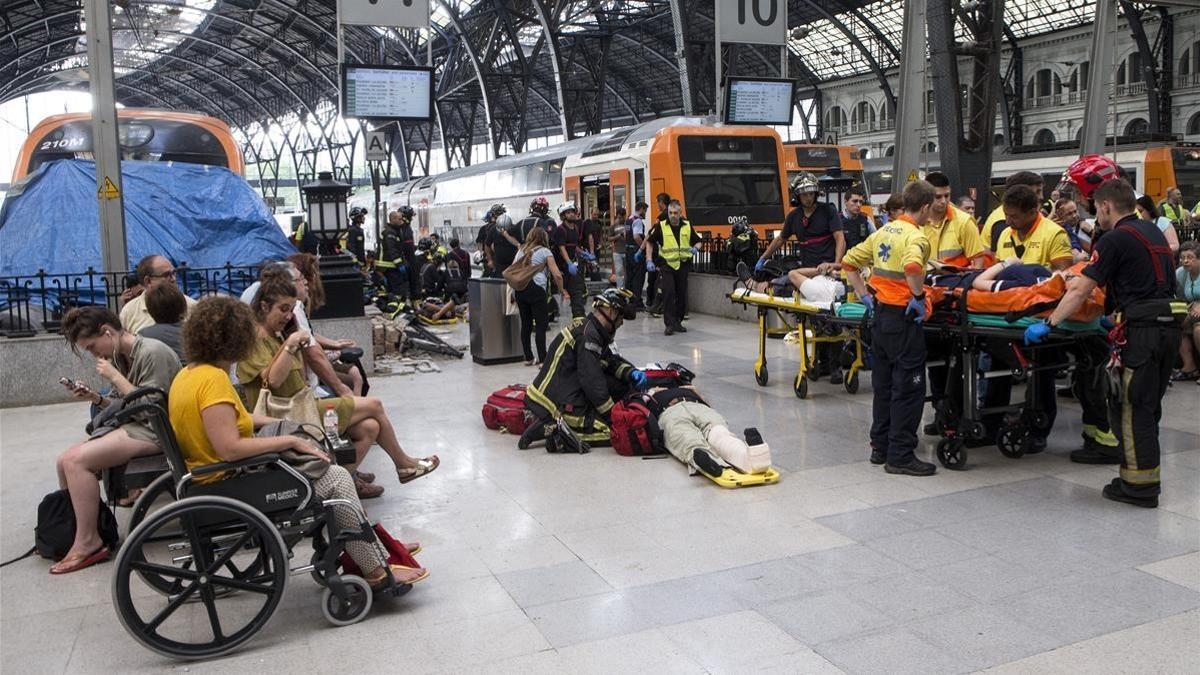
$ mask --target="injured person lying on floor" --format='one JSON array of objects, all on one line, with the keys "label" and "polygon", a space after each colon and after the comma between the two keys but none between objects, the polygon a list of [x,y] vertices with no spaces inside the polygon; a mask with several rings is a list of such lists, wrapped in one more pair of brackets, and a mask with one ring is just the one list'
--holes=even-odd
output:
[{"label": "injured person lying on floor", "polygon": [[689,467],[689,474],[701,473],[724,487],[739,487],[744,485],[776,482],[778,474],[771,466],[770,448],[755,428],[745,429],[741,438],[731,431],[725,418],[709,405],[694,386],[688,386],[654,388],[635,396],[656,417],[666,449],[675,457]]},{"label": "injured person lying on floor", "polygon": [[772,262],[757,271],[740,262],[737,267],[738,280],[750,291],[770,294],[777,297],[786,297],[797,291],[802,299],[820,305],[825,305],[845,299],[846,289],[845,284],[831,275],[838,270],[835,264],[823,264],[816,267],[799,267],[788,270]]}]

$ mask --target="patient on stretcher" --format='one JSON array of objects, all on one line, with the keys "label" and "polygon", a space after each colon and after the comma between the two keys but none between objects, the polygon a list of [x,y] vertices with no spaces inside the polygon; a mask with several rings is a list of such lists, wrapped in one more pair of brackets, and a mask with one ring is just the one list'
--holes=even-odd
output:
[{"label": "patient on stretcher", "polygon": [[976,291],[994,292],[1042,285],[1048,282],[1057,275],[1068,281],[1076,275],[1074,268],[1058,271],[1052,271],[1044,266],[1024,263],[1016,256],[996,263],[984,270],[942,273],[935,273],[930,276],[930,282],[933,286],[949,288],[969,288]]},{"label": "patient on stretcher", "polygon": [[737,274],[740,282],[750,291],[768,294],[777,297],[786,297],[795,292],[802,299],[816,304],[827,305],[844,298],[846,294],[845,285],[830,275],[838,268],[833,263],[824,263],[816,267],[801,267],[785,271],[770,265],[757,273],[744,263],[738,263]]},{"label": "patient on stretcher", "polygon": [[723,479],[735,482],[739,474],[773,474],[769,447],[754,428],[746,429],[742,437],[736,436],[728,429],[726,419],[710,407],[693,385],[677,387],[658,387],[637,395],[639,400],[654,414],[663,433],[664,444],[670,453],[689,467],[689,473],[693,475],[698,471],[721,484]]}]

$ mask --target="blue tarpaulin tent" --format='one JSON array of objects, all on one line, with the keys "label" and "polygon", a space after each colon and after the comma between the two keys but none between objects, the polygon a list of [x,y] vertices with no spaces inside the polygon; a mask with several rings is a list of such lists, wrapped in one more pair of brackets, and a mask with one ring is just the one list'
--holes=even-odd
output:
[{"label": "blue tarpaulin tent", "polygon": [[[122,171],[129,270],[145,255],[160,254],[193,268],[256,264],[267,258],[279,259],[295,252],[260,197],[243,178],[224,168],[176,162],[127,161],[122,161]],[[90,268],[102,270],[95,164],[88,160],[58,160],[40,166],[37,172],[13,187],[0,212],[0,276],[32,275],[43,269],[48,274],[78,274]]]}]

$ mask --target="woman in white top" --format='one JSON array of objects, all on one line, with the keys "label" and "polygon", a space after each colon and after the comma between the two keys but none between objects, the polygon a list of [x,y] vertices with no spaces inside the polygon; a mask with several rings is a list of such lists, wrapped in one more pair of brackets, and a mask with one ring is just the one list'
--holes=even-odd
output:
[{"label": "woman in white top", "polygon": [[[548,247],[548,236],[544,228],[536,227],[526,235],[524,244],[515,260],[524,260],[527,256],[532,266],[541,267],[527,287],[515,293],[521,321],[521,335],[525,366],[540,365],[546,357],[546,334],[548,326],[548,299],[550,291],[548,272],[552,276],[557,287],[563,289],[563,278],[555,263],[553,253]],[[530,343],[531,333],[536,335],[537,360],[535,362]]]},{"label": "woman in white top", "polygon": [[1174,225],[1170,219],[1162,216],[1150,196],[1143,195],[1136,200],[1136,205],[1139,218],[1156,224],[1166,239],[1169,247],[1173,255],[1179,251],[1180,243]]}]

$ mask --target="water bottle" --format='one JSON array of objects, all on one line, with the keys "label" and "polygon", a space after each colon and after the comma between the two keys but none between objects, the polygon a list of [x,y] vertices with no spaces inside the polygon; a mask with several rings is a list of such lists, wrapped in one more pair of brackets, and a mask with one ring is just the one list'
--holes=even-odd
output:
[{"label": "water bottle", "polygon": [[326,407],[323,419],[324,432],[327,440],[332,447],[337,447],[340,442],[338,431],[338,416],[334,406],[331,405]]}]

